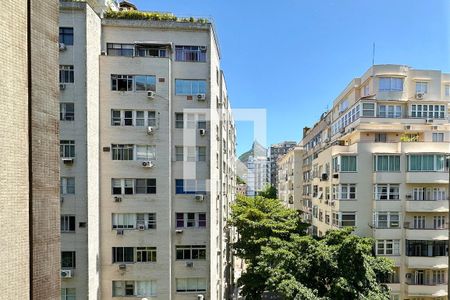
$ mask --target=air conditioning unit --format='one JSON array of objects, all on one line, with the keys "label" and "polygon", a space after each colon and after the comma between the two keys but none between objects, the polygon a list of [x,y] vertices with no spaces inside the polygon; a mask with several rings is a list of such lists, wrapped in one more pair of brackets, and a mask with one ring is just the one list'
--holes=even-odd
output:
[{"label": "air conditioning unit", "polygon": [[124,235],[124,230],[122,229],[117,229],[117,235]]},{"label": "air conditioning unit", "polygon": [[426,123],[431,124],[429,123],[433,123],[433,119],[426,119]]},{"label": "air conditioning unit", "polygon": [[197,300],[204,300],[204,298],[205,300],[204,295],[197,295]]},{"label": "air conditioning unit", "polygon": [[337,201],[333,200],[331,202],[331,206],[335,206],[336,202]]},{"label": "air conditioning unit", "polygon": [[72,158],[62,158],[63,163],[66,164],[72,164],[74,161],[74,159]]},{"label": "air conditioning unit", "polygon": [[288,201],[289,204],[293,204],[294,202],[292,198],[291,197]]},{"label": "air conditioning unit", "polygon": [[405,195],[406,199],[411,199],[412,197],[412,195],[411,194],[407,194]]},{"label": "air conditioning unit", "polygon": [[147,98],[151,100],[153,100],[155,96],[155,92],[153,91],[147,91]]},{"label": "air conditioning unit", "polygon": [[343,127],[339,129],[340,134],[341,133],[345,133],[345,128]]},{"label": "air conditioning unit", "polygon": [[407,273],[406,272],[405,277],[409,279],[410,278],[412,277],[412,273]]},{"label": "air conditioning unit", "polygon": [[175,230],[176,234],[182,234],[183,232],[183,230],[181,229],[177,229]]},{"label": "air conditioning unit", "polygon": [[326,173],[322,173],[321,176],[321,180],[323,181],[327,181],[328,179],[328,174]]},{"label": "air conditioning unit", "polygon": [[424,93],[416,93],[415,96],[415,98],[420,100],[423,99],[424,95]]},{"label": "air conditioning unit", "polygon": [[153,126],[148,126],[147,129],[147,134],[150,135],[154,133],[155,129]]},{"label": "air conditioning unit", "polygon": [[197,96],[196,96],[198,101],[205,101],[206,99],[206,94],[197,94]]},{"label": "air conditioning unit", "polygon": [[201,202],[204,201],[204,195],[198,194],[200,195],[195,195],[195,199],[197,202]]},{"label": "air conditioning unit", "polygon": [[117,196],[114,197],[114,202],[122,202],[122,198]]},{"label": "air conditioning unit", "polygon": [[203,136],[206,134],[206,130],[204,129],[199,129],[199,133],[202,137]]},{"label": "air conditioning unit", "polygon": [[61,270],[61,278],[72,278],[72,271],[70,270]]},{"label": "air conditioning unit", "polygon": [[126,264],[120,264],[119,266],[119,270],[123,270],[122,271],[126,270]]},{"label": "air conditioning unit", "polygon": [[107,52],[103,50],[101,52],[102,57],[103,56],[107,55]]},{"label": "air conditioning unit", "polygon": [[189,262],[186,262],[186,267],[193,267],[194,265],[195,264],[191,261],[187,261]]},{"label": "air conditioning unit", "polygon": [[59,85],[59,89],[61,90],[65,90],[66,86],[64,83],[60,83]]},{"label": "air conditioning unit", "polygon": [[411,125],[406,125],[405,128],[405,130],[411,130]]},{"label": "air conditioning unit", "polygon": [[67,49],[65,44],[63,43],[59,43],[59,51],[65,51]]},{"label": "air conditioning unit", "polygon": [[338,173],[334,173],[336,174],[333,174],[333,178],[338,179],[339,178],[339,174]]},{"label": "air conditioning unit", "polygon": [[137,227],[137,229],[141,231],[145,230],[145,224],[138,224]]},{"label": "air conditioning unit", "polygon": [[152,168],[154,165],[152,161],[144,161],[143,163],[142,161],[142,166],[146,168]]},{"label": "air conditioning unit", "polygon": [[440,128],[437,126],[432,126],[432,130],[437,130]]}]

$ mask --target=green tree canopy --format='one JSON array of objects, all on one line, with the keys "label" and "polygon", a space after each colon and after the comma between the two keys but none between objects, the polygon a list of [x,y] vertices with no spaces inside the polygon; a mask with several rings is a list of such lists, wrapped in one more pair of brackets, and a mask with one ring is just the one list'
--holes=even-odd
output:
[{"label": "green tree canopy", "polygon": [[258,193],[258,195],[264,198],[271,199],[277,199],[277,190],[274,186],[270,185],[266,185],[263,190]]},{"label": "green tree canopy", "polygon": [[298,300],[302,299],[345,300],[359,299],[370,300],[380,300],[389,299],[389,293],[387,287],[379,281],[390,274],[393,265],[390,260],[382,257],[375,257],[373,253],[373,240],[369,238],[362,238],[352,234],[352,228],[330,231],[322,238],[315,238],[304,233],[308,225],[303,223],[298,212],[283,206],[281,202],[275,199],[268,199],[260,197],[250,198],[242,196],[238,198],[232,209],[232,217],[231,222],[237,229],[239,237],[234,246],[238,257],[245,259],[247,268],[237,283],[242,286],[242,293],[248,300],[261,299],[261,294],[265,291],[275,292],[281,295],[286,299]]}]

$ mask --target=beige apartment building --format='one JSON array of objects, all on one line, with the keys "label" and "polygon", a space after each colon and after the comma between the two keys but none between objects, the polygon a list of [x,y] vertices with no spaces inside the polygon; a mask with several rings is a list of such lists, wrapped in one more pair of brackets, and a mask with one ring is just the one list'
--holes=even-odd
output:
[{"label": "beige apartment building", "polygon": [[277,159],[277,167],[276,169],[278,173],[276,177],[278,183],[277,188],[278,198],[288,207],[296,209],[303,209],[302,186],[302,179],[301,181],[302,174],[303,148],[299,146],[295,146],[288,151],[288,152]]},{"label": "beige apartment building", "polygon": [[[235,128],[223,73],[220,67],[220,52],[213,24],[204,20],[189,22],[178,19],[161,21],[121,19],[102,14],[105,6],[98,3],[61,2],[60,39],[62,45],[60,58],[62,86],[61,107],[61,146],[64,151],[62,166],[62,199],[61,220],[66,222],[62,245],[63,256],[68,262],[61,268],[70,274],[63,278],[63,290],[71,296],[62,299],[117,299],[141,298],[158,299],[229,299],[233,291],[233,262],[231,250],[226,246],[231,234],[226,223],[229,213],[229,205],[235,198]],[[131,4],[126,3],[127,9],[135,9]]]},{"label": "beige apartment building", "polygon": [[323,115],[312,128],[305,128],[302,142],[303,150],[301,168],[303,172],[300,183],[302,187],[303,210],[311,224],[311,233],[320,236],[330,229],[355,225],[357,235],[373,237],[375,241],[374,250],[377,255],[384,255],[394,260],[395,268],[389,283],[393,299],[423,300],[428,299],[447,299],[448,211],[448,171],[446,159],[450,152],[450,125],[448,119],[448,106],[450,99],[450,74],[432,70],[417,70],[407,66],[395,65],[375,65],[360,77],[352,80],[336,99],[331,110]]}]

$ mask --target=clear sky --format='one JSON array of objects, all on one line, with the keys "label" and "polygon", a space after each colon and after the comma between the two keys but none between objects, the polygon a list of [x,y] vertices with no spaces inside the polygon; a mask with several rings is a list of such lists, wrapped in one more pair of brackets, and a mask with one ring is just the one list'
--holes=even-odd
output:
[{"label": "clear sky", "polygon": [[[258,0],[132,0],[140,10],[166,11],[182,16],[204,16],[213,19],[217,28],[222,55],[222,67],[225,73],[232,108],[263,108],[267,110],[267,144],[287,140],[301,140],[302,127],[312,125],[353,77],[361,76],[372,63],[372,43],[376,43],[375,64],[404,64],[420,69],[437,69],[450,72],[450,47],[449,41],[450,17],[450,0],[280,0],[276,1]],[[238,155],[250,148],[253,140],[252,126],[246,122],[237,122],[238,136]]]}]

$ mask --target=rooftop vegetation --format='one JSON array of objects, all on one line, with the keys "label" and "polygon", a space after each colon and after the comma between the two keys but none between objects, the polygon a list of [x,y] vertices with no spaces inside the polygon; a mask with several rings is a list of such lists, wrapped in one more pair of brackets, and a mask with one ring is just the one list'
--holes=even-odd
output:
[{"label": "rooftop vegetation", "polygon": [[180,18],[170,13],[148,12],[138,11],[134,10],[114,11],[111,10],[104,13],[104,18],[111,19],[117,19],[140,20],[165,21],[183,22],[188,23],[198,23],[205,24],[210,22],[207,19],[190,17],[191,18]]}]

